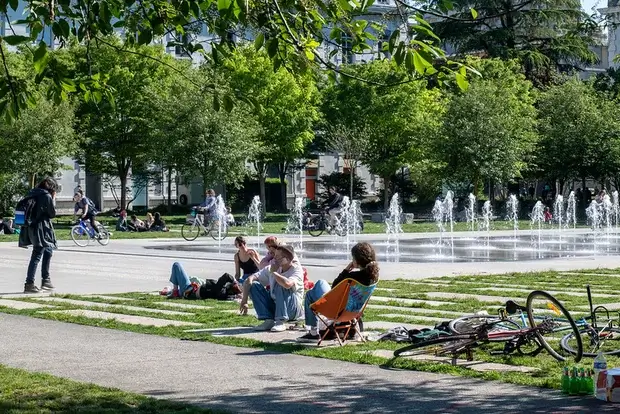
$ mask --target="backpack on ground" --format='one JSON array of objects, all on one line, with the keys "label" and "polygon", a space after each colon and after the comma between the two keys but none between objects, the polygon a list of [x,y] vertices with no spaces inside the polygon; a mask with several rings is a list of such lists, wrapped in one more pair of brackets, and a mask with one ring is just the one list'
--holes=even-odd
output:
[{"label": "backpack on ground", "polygon": [[36,197],[27,196],[19,201],[15,209],[15,215],[14,224],[17,226],[31,226],[35,218],[36,201]]}]

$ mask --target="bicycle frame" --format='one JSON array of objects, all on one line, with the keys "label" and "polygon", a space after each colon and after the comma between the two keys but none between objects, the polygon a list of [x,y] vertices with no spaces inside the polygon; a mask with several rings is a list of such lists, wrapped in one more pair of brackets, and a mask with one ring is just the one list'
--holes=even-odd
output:
[{"label": "bicycle frame", "polygon": [[92,238],[94,238],[95,234],[94,229],[90,226],[82,219],[79,220],[79,225],[82,230],[83,231],[84,231]]}]

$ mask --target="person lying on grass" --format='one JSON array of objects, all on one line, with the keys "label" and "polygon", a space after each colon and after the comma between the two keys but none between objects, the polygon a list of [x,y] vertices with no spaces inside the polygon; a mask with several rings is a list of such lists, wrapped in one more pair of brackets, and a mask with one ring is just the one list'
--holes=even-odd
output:
[{"label": "person lying on grass", "polygon": [[180,263],[175,262],[172,267],[170,281],[173,285],[173,289],[169,293],[169,297],[174,298],[197,299],[212,299],[223,300],[234,299],[242,292],[239,285],[233,276],[227,273],[223,274],[217,281],[212,279],[207,279],[203,281],[197,278],[190,278],[185,271]]},{"label": "person lying on grass", "polygon": [[[309,332],[297,340],[303,342],[317,341],[319,337],[318,321],[316,316],[311,309],[310,305],[318,300],[345,279],[353,279],[362,284],[368,286],[377,283],[379,276],[379,267],[376,261],[376,255],[374,250],[370,244],[365,242],[359,242],[351,250],[352,260],[347,266],[333,282],[331,287],[325,280],[318,280],[312,289],[308,290],[305,297],[305,321],[306,327],[310,327]],[[360,326],[360,332],[363,327]]]}]

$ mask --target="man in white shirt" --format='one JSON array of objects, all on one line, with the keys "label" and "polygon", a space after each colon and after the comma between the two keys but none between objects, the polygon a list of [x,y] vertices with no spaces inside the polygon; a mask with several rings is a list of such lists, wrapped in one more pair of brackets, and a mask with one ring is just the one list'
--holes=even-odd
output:
[{"label": "man in white shirt", "polygon": [[[303,314],[303,297],[304,293],[303,274],[303,269],[299,262],[294,261],[295,253],[291,246],[282,245],[277,247],[274,257],[275,264],[265,268],[253,275],[249,276],[244,285],[250,287],[249,295],[252,300],[258,319],[263,321],[262,325],[256,326],[256,330],[269,330],[273,332],[281,332],[287,329],[285,322],[299,320]],[[268,277],[269,292],[261,281],[265,281]],[[242,301],[239,308],[244,309],[248,304]]]}]

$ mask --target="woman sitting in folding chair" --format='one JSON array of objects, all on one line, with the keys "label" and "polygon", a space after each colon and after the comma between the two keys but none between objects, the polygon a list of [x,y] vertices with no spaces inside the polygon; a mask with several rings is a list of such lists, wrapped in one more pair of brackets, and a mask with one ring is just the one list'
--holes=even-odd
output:
[{"label": "woman sitting in folding chair", "polygon": [[306,292],[305,301],[305,325],[311,327],[307,334],[299,338],[298,341],[303,342],[313,342],[320,339],[317,317],[311,308],[311,304],[315,303],[333,288],[346,279],[352,279],[367,287],[376,284],[379,278],[379,267],[376,261],[376,255],[374,250],[370,244],[365,242],[359,242],[351,250],[352,260],[348,265],[333,282],[331,288],[326,280],[319,280],[312,289]]}]

